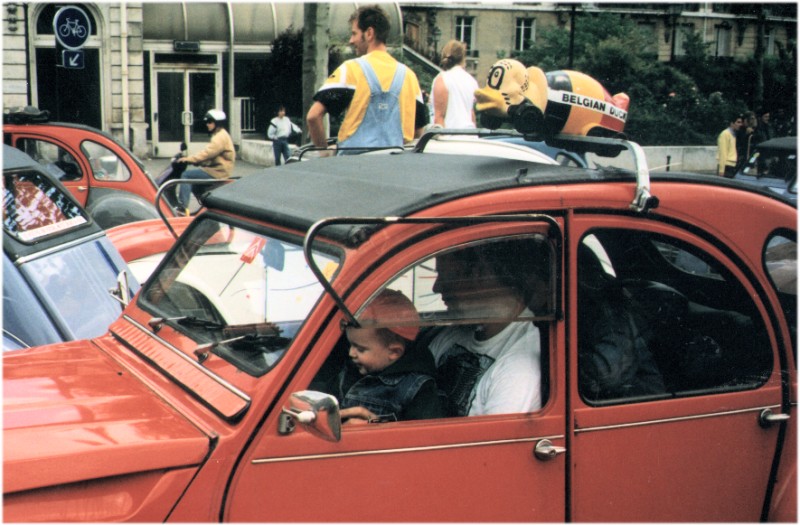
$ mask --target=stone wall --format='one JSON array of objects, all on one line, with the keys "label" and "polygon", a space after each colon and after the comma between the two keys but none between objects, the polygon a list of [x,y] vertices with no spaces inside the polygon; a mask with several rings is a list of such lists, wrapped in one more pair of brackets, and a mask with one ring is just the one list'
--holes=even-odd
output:
[{"label": "stone wall", "polygon": [[[668,164],[670,171],[683,171],[707,173],[716,171],[716,146],[667,146],[655,147],[643,147],[648,166],[651,171],[666,171]],[[255,164],[265,166],[274,166],[274,159],[271,141],[261,140],[250,140],[244,139],[241,144],[238,154],[242,160]],[[628,169],[634,169],[631,155],[623,153],[616,158],[592,157],[598,164]]]},{"label": "stone wall", "polygon": [[20,4],[9,5],[3,5],[2,14],[3,38],[3,82],[2,86],[3,94],[3,108],[28,105],[28,87],[25,30],[27,10]]},{"label": "stone wall", "polygon": [[[649,146],[642,148],[646,158],[648,167],[652,171],[666,171],[669,165],[669,171],[682,171],[707,173],[716,171],[716,156],[717,150],[716,146]],[[626,169],[633,169],[632,155],[622,153],[616,158],[591,156],[598,164],[618,167]]]}]

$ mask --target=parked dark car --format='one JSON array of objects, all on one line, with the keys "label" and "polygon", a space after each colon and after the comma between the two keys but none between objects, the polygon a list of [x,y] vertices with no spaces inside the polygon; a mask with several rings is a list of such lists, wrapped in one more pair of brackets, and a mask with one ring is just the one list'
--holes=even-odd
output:
[{"label": "parked dark car", "polygon": [[26,154],[9,146],[3,146],[3,351],[103,335],[121,312],[121,303],[134,294],[139,287],[119,253],[100,228],[57,180]]},{"label": "parked dark car", "polygon": [[783,196],[796,203],[797,199],[797,137],[790,136],[771,139],[756,145],[750,158],[734,177],[735,179],[767,189]]},{"label": "parked dark car", "polygon": [[[651,174],[640,146],[625,141],[586,138],[576,142],[633,152],[636,170],[579,168],[503,157],[433,153],[427,150],[314,159],[269,169],[202,194],[203,209],[154,267],[142,288],[105,335],[4,354],[3,521],[268,522],[712,522],[797,521],[796,207],[780,196],[722,177],[677,173]],[[342,393],[360,344],[347,338],[351,329],[399,327],[416,341],[406,350],[428,367],[412,378],[430,386],[422,413],[406,414],[395,405],[411,391],[397,373],[369,374],[371,416],[342,422]],[[372,314],[384,296],[403,294],[420,315]],[[149,249],[163,252],[170,238],[161,236]],[[395,397],[381,405],[381,395],[399,384]],[[470,411],[437,410],[442,401]],[[514,354],[492,353],[506,341]],[[439,397],[429,378],[447,395]],[[148,255],[129,245],[129,254]]]},{"label": "parked dark car", "polygon": [[[3,131],[4,143],[22,150],[43,166],[45,170],[57,177],[101,228],[108,228],[128,222],[159,217],[154,204],[158,188],[140,160],[126,147],[109,134],[92,127],[72,123],[50,122],[48,112],[28,106],[23,108],[11,108],[4,112]],[[169,215],[175,214],[167,203],[162,202],[162,210]]]}]

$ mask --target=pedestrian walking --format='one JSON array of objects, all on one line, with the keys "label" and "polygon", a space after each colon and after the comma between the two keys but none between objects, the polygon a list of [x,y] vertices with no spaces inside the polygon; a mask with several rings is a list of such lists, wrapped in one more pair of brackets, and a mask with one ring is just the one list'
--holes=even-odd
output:
[{"label": "pedestrian walking", "polygon": [[287,161],[290,156],[290,151],[289,142],[292,136],[297,134],[301,134],[301,129],[286,116],[286,107],[282,104],[277,107],[277,116],[272,119],[268,127],[267,136],[272,142],[274,157],[276,166],[280,166],[282,161]]}]

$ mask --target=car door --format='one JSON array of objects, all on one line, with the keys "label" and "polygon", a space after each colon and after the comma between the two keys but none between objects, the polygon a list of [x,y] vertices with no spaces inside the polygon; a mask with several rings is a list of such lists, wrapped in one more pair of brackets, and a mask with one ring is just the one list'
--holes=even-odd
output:
[{"label": "car door", "polygon": [[[563,353],[555,351],[564,345],[563,322],[556,321],[560,292],[560,233],[553,237],[547,226],[531,223],[486,224],[419,236],[401,250],[383,245],[385,256],[362,275],[344,297],[355,312],[384,288],[397,289],[413,299],[422,319],[432,320],[442,301],[432,287],[437,278],[434,258],[441,252],[465,245],[487,243],[508,237],[546,235],[553,250],[546,294],[547,313],[536,320],[541,336],[542,408],[531,412],[467,417],[453,417],[359,425],[344,425],[339,442],[326,441],[298,426],[290,433],[281,434],[281,407],[288,406],[290,394],[316,387],[333,354],[343,344],[338,314],[330,316],[327,326],[300,342],[306,353],[297,361],[297,373],[287,381],[283,393],[272,405],[260,429],[240,459],[229,486],[223,518],[232,521],[562,521],[565,517],[565,390]],[[326,298],[322,304],[329,309],[332,303]]]},{"label": "car door", "polygon": [[[772,312],[762,300],[766,295],[741,259],[732,259],[731,251],[672,225],[651,221],[590,215],[578,217],[571,223],[572,285],[570,296],[576,298],[569,311],[572,351],[570,404],[573,408],[570,435],[570,507],[574,521],[756,521],[761,518],[780,434],[780,423],[768,421],[782,411],[781,363]],[[598,353],[609,351],[593,339],[603,328],[595,313],[598,308],[615,309],[617,320],[625,316],[642,345],[635,359],[651,363],[646,389],[637,388],[635,380],[628,381],[627,390],[595,388],[599,367],[588,366]],[[593,296],[608,301],[619,296],[617,304],[591,302]]]}]

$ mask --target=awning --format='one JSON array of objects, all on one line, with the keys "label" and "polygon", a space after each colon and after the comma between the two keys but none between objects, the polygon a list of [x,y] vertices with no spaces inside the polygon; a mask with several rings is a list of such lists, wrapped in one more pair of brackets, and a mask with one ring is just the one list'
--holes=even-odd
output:
[{"label": "awning", "polygon": [[[247,3],[231,2],[143,2],[143,39],[148,40],[178,40],[230,42],[229,16],[233,18],[233,44],[253,44],[270,45],[286,28],[302,29],[304,22],[304,3],[271,2]],[[345,2],[330,3],[330,26],[332,42],[346,43],[350,37],[349,17],[360,4]],[[381,4],[389,17],[391,28],[388,45],[399,46],[402,42],[402,16],[398,3]]]}]

